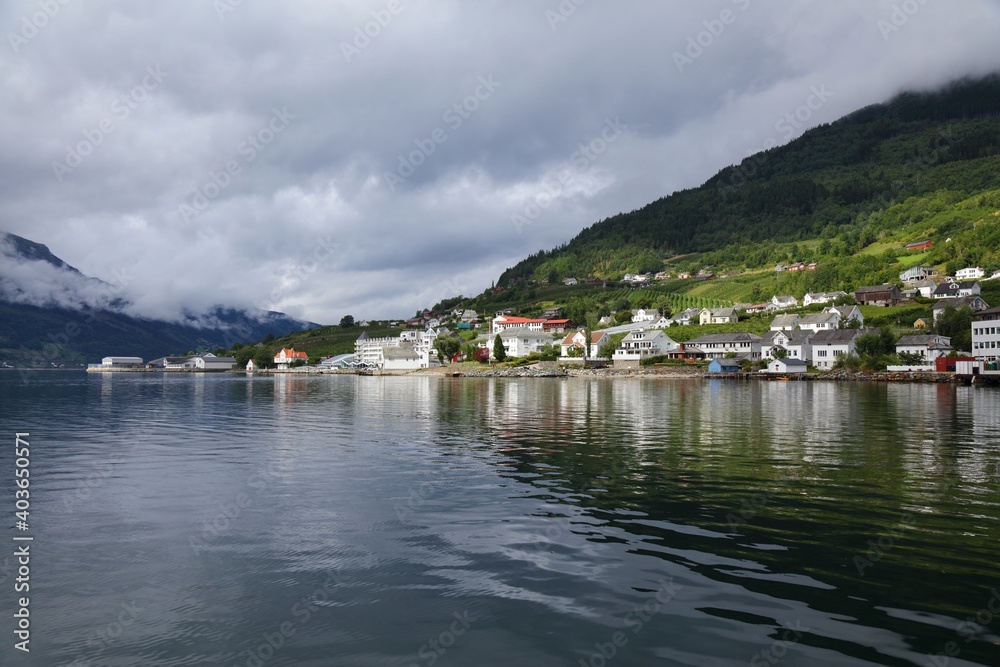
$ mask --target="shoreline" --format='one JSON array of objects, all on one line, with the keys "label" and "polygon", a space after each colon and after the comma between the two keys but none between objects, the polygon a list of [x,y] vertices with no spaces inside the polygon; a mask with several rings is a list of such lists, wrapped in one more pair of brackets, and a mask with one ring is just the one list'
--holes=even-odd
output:
[{"label": "shoreline", "polygon": [[25,371],[82,371],[92,373],[228,374],[251,376],[286,376],[357,375],[378,377],[435,376],[446,378],[613,378],[696,379],[742,381],[846,382],[914,383],[1000,386],[1000,372],[972,375],[959,375],[954,373],[919,371],[886,371],[874,372],[834,370],[817,373],[782,374],[754,372],[726,373],[709,373],[704,367],[683,367],[679,366],[628,368],[565,368],[534,365],[509,368],[440,366],[428,369],[376,371],[356,369],[319,369],[315,368],[277,369],[263,369],[251,372],[239,370],[162,369],[132,368],[100,369],[2,369]]}]

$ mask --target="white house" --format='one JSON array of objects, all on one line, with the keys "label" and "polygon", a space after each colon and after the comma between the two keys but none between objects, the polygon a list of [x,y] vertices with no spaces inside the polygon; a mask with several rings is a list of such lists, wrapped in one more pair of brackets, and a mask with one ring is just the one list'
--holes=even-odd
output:
[{"label": "white house", "polygon": [[793,296],[776,296],[778,295],[772,297],[771,303],[779,309],[784,309],[796,307],[798,306],[798,300]]},{"label": "white house", "polygon": [[770,326],[770,331],[789,331],[797,328],[801,318],[796,314],[783,314],[775,317]]},{"label": "white house", "polygon": [[504,314],[501,312],[496,315],[491,322],[490,334],[494,334],[499,333],[507,329],[519,329],[523,328],[539,332],[543,331],[546,320],[541,318],[527,318]]},{"label": "white house", "polygon": [[734,308],[731,307],[727,308],[703,309],[699,314],[699,321],[701,325],[710,324],[725,324],[738,322],[738,315]]},{"label": "white house", "polygon": [[934,292],[937,288],[937,283],[933,280],[928,279],[926,280],[919,280],[910,283],[911,287],[916,290],[922,297],[931,298]]},{"label": "white house", "polygon": [[945,356],[953,350],[949,337],[932,334],[924,335],[909,335],[901,337],[896,344],[896,354],[915,353],[920,355],[928,362],[932,362],[939,357]]},{"label": "white house", "polygon": [[207,353],[200,356],[195,359],[195,367],[200,370],[209,371],[221,371],[232,370],[236,364],[236,359],[232,357],[219,357],[211,353]]},{"label": "white house", "polygon": [[245,368],[246,372],[251,373],[257,370],[257,367],[252,357],[247,363]]},{"label": "white house", "polygon": [[576,278],[564,278],[562,282],[563,282],[564,285],[569,286],[574,286],[578,284],[578,282]]},{"label": "white house", "polygon": [[940,283],[935,290],[932,296],[936,299],[953,298],[978,295],[981,293],[981,288],[979,283],[975,281],[953,282]]},{"label": "white house", "polygon": [[834,292],[818,293],[807,293],[803,300],[803,305],[808,306],[816,303],[823,304],[832,302],[839,298],[848,296],[844,291],[835,291]]},{"label": "white house", "polygon": [[979,267],[968,267],[957,271],[954,277],[958,280],[976,280],[985,276],[985,270]]},{"label": "white house", "polygon": [[1000,279],[1000,270],[996,270],[991,276],[987,278],[983,278],[983,280],[993,280]]},{"label": "white house", "polygon": [[933,267],[925,266],[915,266],[901,273],[899,277],[902,282],[911,283],[918,281],[922,281],[935,275],[936,271]]},{"label": "white house", "polygon": [[612,358],[615,367],[637,367],[643,359],[664,354],[677,348],[678,344],[674,341],[661,330],[637,330],[629,333],[622,341],[620,345],[614,352]]},{"label": "white house", "polygon": [[659,310],[649,309],[639,309],[633,312],[632,322],[638,323],[641,322],[654,322],[660,319],[663,316]]},{"label": "white house", "polygon": [[933,318],[935,323],[948,307],[960,308],[967,307],[971,309],[974,313],[986,310],[990,307],[980,296],[969,296],[947,299],[937,300],[932,307]]},{"label": "white house", "polygon": [[854,342],[857,337],[866,331],[859,329],[839,329],[837,330],[828,330],[817,332],[810,341],[812,349],[813,365],[817,368],[823,370],[832,369],[839,354],[852,355],[855,351]]},{"label": "white house", "polygon": [[700,316],[701,309],[697,308],[689,308],[672,316],[672,322],[687,326],[691,324],[692,320],[697,320]]},{"label": "white house", "polygon": [[304,352],[294,350],[294,348],[283,348],[274,356],[274,363],[280,368],[288,368],[291,363],[298,361],[308,363],[308,354]]},{"label": "white house", "polygon": [[816,332],[808,330],[795,330],[793,331],[771,331],[761,342],[761,357],[765,359],[775,357],[775,349],[784,349],[787,358],[801,359],[808,362],[812,360],[812,348],[810,342]]},{"label": "white house", "polygon": [[972,353],[974,357],[983,361],[994,362],[1000,360],[1000,307],[995,307],[980,312],[974,315],[972,326]]},{"label": "white house", "polygon": [[824,308],[824,312],[836,312],[840,314],[840,319],[842,323],[847,323],[853,320],[858,322],[859,327],[864,325],[864,316],[857,305],[852,304],[844,306],[831,306]]},{"label": "white house", "polygon": [[586,357],[592,359],[597,358],[600,354],[601,346],[611,339],[609,335],[602,331],[592,332],[589,347],[585,345],[586,339],[586,332],[582,330],[567,335],[561,342],[561,356],[564,358],[583,358],[584,347],[588,347]]},{"label": "white house", "polygon": [[141,368],[143,365],[143,359],[139,357],[123,356],[111,356],[102,358],[101,366],[107,368]]},{"label": "white house", "polygon": [[[504,348],[508,357],[524,357],[534,352],[540,352],[542,348],[553,343],[553,335],[527,328],[508,328],[499,333]],[[495,337],[487,340],[487,345],[493,357]]]},{"label": "white house", "polygon": [[840,324],[841,318],[840,312],[835,309],[829,312],[814,313],[803,316],[799,322],[799,328],[803,330],[817,331],[838,329]]},{"label": "white house", "polygon": [[803,373],[807,372],[807,366],[806,362],[800,359],[795,359],[790,358],[786,359],[774,359],[768,363],[767,372],[780,374],[799,373]]},{"label": "white house", "polygon": [[707,359],[723,358],[732,353],[739,357],[743,357],[752,360],[760,359],[761,351],[762,337],[755,334],[739,332],[736,333],[710,334],[688,341],[685,346],[686,350],[696,353],[701,351]]},{"label": "white house", "polygon": [[401,345],[388,345],[383,348],[383,356],[380,368],[384,370],[414,370],[427,367],[424,357],[410,345],[403,344]]}]

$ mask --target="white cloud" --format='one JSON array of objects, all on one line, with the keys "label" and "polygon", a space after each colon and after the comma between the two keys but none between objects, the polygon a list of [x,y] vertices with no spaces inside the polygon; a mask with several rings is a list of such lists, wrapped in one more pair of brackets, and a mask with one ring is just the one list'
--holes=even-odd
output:
[{"label": "white cloud", "polygon": [[[1000,70],[995,38],[1000,26],[1000,6],[987,0],[969,0],[959,11],[943,2],[923,2],[888,34],[878,21],[893,21],[894,2],[764,3],[752,1],[585,3],[553,28],[545,14],[559,2],[476,3],[409,1],[348,61],[341,44],[351,43],[387,2],[307,2],[278,6],[242,3],[220,17],[211,4],[191,1],[165,4],[106,2],[67,5],[25,43],[1,48],[0,220],[4,229],[42,243],[89,275],[108,280],[123,270],[133,277],[123,290],[143,313],[160,316],[220,304],[248,307],[266,301],[306,319],[334,323],[346,312],[365,318],[405,316],[456,289],[474,295],[526,254],[561,243],[597,220],[640,207],[679,188],[694,186],[772,140],[787,140],[781,119],[805,103],[815,86],[833,93],[794,134],[909,88],[938,86],[953,78]],[[618,117],[629,129],[569,183],[520,234],[510,221],[610,119]],[[60,183],[51,165],[94,137],[103,120],[114,124]],[[424,145],[421,164],[393,192],[384,176]],[[673,54],[714,28],[698,56],[678,72]],[[0,8],[0,25],[17,35],[27,4]],[[213,196],[196,216],[183,215],[196,190]],[[310,257],[322,243],[336,248],[313,268]],[[277,109],[293,116],[279,132],[270,127]],[[727,9],[733,18],[720,32],[717,21]],[[157,81],[149,79],[149,68],[166,73]],[[482,77],[498,82],[486,95]]]}]

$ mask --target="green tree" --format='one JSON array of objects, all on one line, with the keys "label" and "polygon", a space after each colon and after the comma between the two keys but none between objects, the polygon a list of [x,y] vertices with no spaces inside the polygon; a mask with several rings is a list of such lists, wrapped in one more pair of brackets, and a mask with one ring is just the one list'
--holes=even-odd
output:
[{"label": "green tree", "polygon": [[939,316],[935,324],[934,330],[938,335],[950,337],[953,349],[967,351],[971,350],[971,328],[973,312],[970,307],[956,308],[948,305]]},{"label": "green tree", "polygon": [[502,339],[499,333],[494,337],[494,342],[493,357],[499,362],[504,362],[507,357],[506,351],[504,347]]},{"label": "green tree", "polygon": [[351,315],[346,315],[341,318],[339,326],[342,328],[351,328],[355,326],[355,318]]},{"label": "green tree", "polygon": [[445,358],[449,360],[461,351],[462,343],[460,339],[449,336],[444,336],[435,339],[435,348],[437,349],[439,360],[443,362]]}]

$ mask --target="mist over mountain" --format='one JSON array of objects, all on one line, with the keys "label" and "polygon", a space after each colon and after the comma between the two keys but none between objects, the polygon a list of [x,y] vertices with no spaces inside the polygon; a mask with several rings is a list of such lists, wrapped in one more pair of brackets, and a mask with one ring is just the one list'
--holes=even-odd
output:
[{"label": "mist over mountain", "polygon": [[290,318],[281,313],[265,311],[253,312],[221,305],[204,311],[183,310],[170,320],[143,317],[122,292],[128,276],[115,276],[112,283],[87,276],[55,255],[43,244],[12,234],[0,232],[0,361],[17,366],[74,366],[110,355],[140,356],[147,359],[160,355],[229,347],[235,342],[254,342],[272,333],[278,336],[319,325]]}]

